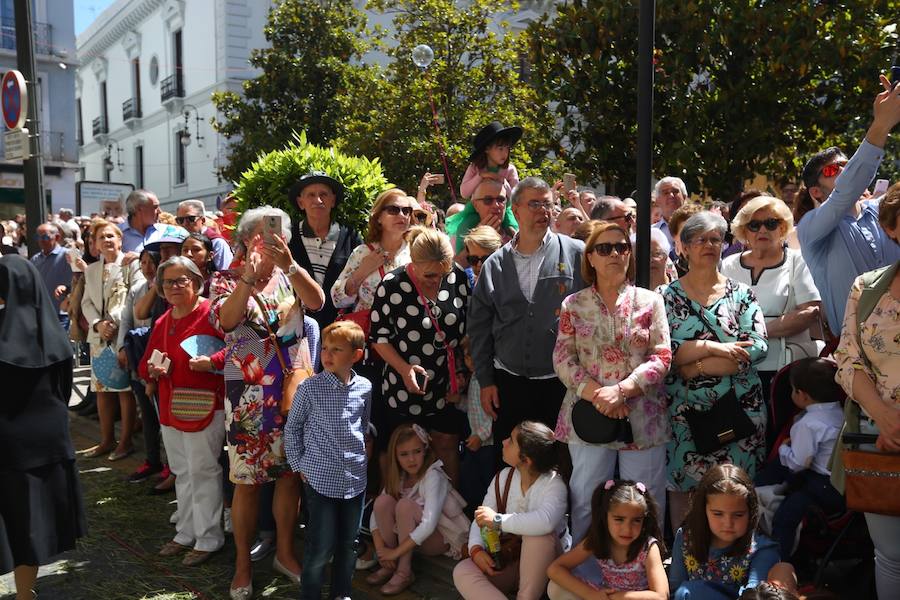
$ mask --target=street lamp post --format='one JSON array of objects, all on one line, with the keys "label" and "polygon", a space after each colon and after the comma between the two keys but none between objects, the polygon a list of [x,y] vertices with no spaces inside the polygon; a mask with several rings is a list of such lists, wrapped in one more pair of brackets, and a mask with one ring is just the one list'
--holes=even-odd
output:
[{"label": "street lamp post", "polygon": [[650,266],[650,249],[651,205],[650,192],[652,169],[653,90],[654,68],[653,62],[654,42],[655,0],[640,0],[639,16],[638,64],[637,155],[636,165],[637,189],[636,203],[638,208],[636,246],[636,284],[645,288],[649,286]]},{"label": "street lamp post", "polygon": [[46,221],[46,207],[44,198],[43,169],[40,139],[38,83],[33,47],[32,20],[31,8],[32,4],[30,0],[14,0],[17,62],[18,67],[30,89],[28,95],[28,118],[26,123],[29,133],[29,152],[23,163],[26,218],[26,230],[29,255],[37,253],[40,249],[37,243],[37,228]]}]

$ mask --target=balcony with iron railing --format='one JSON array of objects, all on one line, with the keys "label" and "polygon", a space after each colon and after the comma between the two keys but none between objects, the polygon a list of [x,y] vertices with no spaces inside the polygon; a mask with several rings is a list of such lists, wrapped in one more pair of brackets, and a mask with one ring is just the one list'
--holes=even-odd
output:
[{"label": "balcony with iron railing", "polygon": [[[66,162],[65,145],[65,132],[43,131],[40,136],[41,140],[41,154],[44,160],[55,162]],[[4,154],[4,147],[2,135],[0,137],[0,161]],[[76,162],[73,158],[72,162]]]},{"label": "balcony with iron railing", "polygon": [[101,115],[93,119],[92,124],[92,134],[95,138],[103,135],[108,134],[108,125],[107,120],[105,115]]},{"label": "balcony with iron railing", "polygon": [[124,122],[127,122],[133,119],[137,119],[141,118],[141,110],[138,102],[136,98],[128,98],[122,104],[122,117]]},{"label": "balcony with iron railing", "polygon": [[160,84],[160,93],[161,101],[165,102],[174,98],[184,98],[184,93],[182,77],[180,71],[163,79]]},{"label": "balcony with iron railing", "polygon": [[[49,23],[33,22],[34,40],[34,51],[38,54],[43,54],[48,55],[53,53],[52,36],[52,27]],[[0,48],[10,50],[16,50],[16,41],[15,18],[4,17],[0,19]]]}]

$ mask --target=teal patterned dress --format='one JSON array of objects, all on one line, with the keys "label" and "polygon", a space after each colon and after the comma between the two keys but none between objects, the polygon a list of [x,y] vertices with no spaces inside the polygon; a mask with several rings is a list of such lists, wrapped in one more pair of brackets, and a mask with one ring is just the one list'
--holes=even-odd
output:
[{"label": "teal patterned dress", "polygon": [[[678,491],[689,491],[696,485],[709,468],[723,462],[733,463],[748,472],[752,478],[764,458],[766,417],[761,383],[755,366],[765,358],[768,347],[763,313],[751,289],[743,284],[728,278],[724,295],[709,306],[704,307],[688,298],[679,280],[661,288],[670,328],[673,357],[683,342],[699,340],[730,342],[735,341],[750,341],[753,345],[747,348],[751,362],[749,367],[731,376],[701,376],[686,382],[674,366],[666,379],[673,438],[667,449],[667,464],[669,483]],[[707,410],[732,387],[736,393],[743,409],[756,426],[756,433],[748,438],[734,442],[708,454],[701,454],[696,449],[685,415],[689,409]],[[716,337],[700,319],[698,313],[703,315],[710,326],[716,330]]]}]

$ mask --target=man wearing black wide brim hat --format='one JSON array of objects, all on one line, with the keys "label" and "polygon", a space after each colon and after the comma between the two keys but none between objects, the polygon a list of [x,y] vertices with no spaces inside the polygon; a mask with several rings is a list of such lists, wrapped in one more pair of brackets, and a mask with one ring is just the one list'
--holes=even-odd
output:
[{"label": "man wearing black wide brim hat", "polygon": [[350,228],[332,220],[333,209],[344,198],[344,187],[340,182],[321,171],[312,171],[302,176],[289,190],[289,199],[301,212],[301,218],[294,220],[292,238],[289,247],[296,262],[312,274],[325,293],[325,303],[319,311],[310,314],[322,328],[333,322],[338,314],[331,298],[331,288],[343,269],[353,249],[362,243],[360,235]]}]

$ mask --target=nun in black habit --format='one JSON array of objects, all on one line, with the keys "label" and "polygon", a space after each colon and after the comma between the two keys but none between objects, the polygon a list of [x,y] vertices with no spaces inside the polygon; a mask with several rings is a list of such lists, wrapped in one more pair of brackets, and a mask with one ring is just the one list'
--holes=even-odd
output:
[{"label": "nun in black habit", "polygon": [[31,599],[38,566],[52,562],[55,555],[74,548],[76,539],[84,535],[86,527],[77,468],[69,433],[67,408],[72,386],[73,351],[38,271],[28,260],[16,255],[0,257],[0,425],[0,573],[14,572],[18,599]]}]

